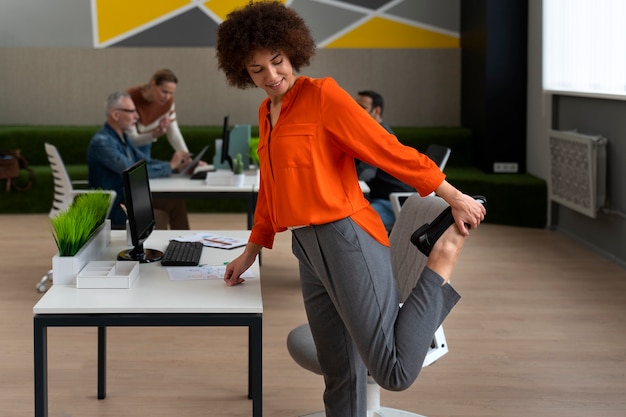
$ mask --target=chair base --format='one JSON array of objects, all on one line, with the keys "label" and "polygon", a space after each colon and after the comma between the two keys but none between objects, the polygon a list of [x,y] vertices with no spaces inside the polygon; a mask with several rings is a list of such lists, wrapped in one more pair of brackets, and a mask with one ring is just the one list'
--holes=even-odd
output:
[{"label": "chair base", "polygon": [[38,292],[42,293],[46,292],[48,288],[48,284],[52,284],[52,270],[49,270],[41,279],[36,285],[36,288]]},{"label": "chair base", "polygon": [[[425,416],[418,414],[396,409],[385,407],[381,407],[376,411],[368,411],[367,417],[425,417]],[[325,417],[326,415],[324,411],[314,413],[300,416],[301,417]]]}]

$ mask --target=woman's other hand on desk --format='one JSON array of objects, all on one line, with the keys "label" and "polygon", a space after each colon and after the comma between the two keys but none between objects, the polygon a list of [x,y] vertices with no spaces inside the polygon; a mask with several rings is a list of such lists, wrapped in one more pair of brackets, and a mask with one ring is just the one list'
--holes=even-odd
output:
[{"label": "woman's other hand on desk", "polygon": [[243,253],[232,261],[227,264],[224,276],[224,280],[227,286],[233,286],[241,284],[246,281],[240,276],[247,270],[248,270],[255,260],[262,247],[262,246],[249,242],[248,243]]}]

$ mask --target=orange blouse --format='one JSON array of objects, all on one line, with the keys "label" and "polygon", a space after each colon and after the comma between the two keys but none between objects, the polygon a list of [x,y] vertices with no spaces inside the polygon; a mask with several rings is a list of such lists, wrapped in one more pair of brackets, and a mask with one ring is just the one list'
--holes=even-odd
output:
[{"label": "orange blouse", "polygon": [[422,195],[429,195],[444,181],[445,175],[427,156],[410,147],[403,145],[360,107],[354,99],[331,78],[315,79],[301,75],[284,97],[278,122],[273,128],[270,123],[269,98],[265,99],[259,109],[259,131],[260,187],[250,241],[268,248],[272,247],[275,234],[293,226],[324,224],[349,217],[382,244],[389,246],[387,233],[379,216],[370,206],[359,185],[354,162],[355,158],[380,168],[415,188]]}]

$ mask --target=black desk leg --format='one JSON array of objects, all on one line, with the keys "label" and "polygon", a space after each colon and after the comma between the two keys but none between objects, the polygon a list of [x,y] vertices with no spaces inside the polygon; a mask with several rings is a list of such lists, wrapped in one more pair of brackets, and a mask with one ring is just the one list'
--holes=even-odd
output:
[{"label": "black desk leg", "polygon": [[253,325],[248,326],[249,333],[248,360],[248,399],[254,399],[254,376],[255,370],[253,357],[254,357],[253,353],[254,345],[254,335]]},{"label": "black desk leg", "polygon": [[262,321],[260,317],[254,320],[254,324],[249,327],[249,396],[253,401],[253,417],[262,417]]},{"label": "black desk leg", "polygon": [[98,326],[98,388],[97,386],[98,394],[98,399],[106,399],[106,326]]},{"label": "black desk leg", "polygon": [[34,397],[35,406],[34,413],[35,417],[48,417],[48,389],[47,366],[47,327],[39,322],[35,316],[34,323]]},{"label": "black desk leg", "polygon": [[254,213],[256,208],[257,198],[257,194],[255,193],[250,193],[247,197],[247,226],[248,230],[252,229],[254,217]]}]

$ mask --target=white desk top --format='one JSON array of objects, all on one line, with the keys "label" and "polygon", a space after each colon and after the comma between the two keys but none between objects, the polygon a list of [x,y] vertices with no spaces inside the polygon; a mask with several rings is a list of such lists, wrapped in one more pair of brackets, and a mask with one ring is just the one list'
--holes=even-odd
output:
[{"label": "white desk top", "polygon": [[[257,261],[250,269],[256,278],[247,278],[245,283],[234,287],[227,287],[222,280],[203,280],[171,281],[166,270],[160,263],[141,264],[139,276],[131,289],[78,289],[73,285],[61,285],[53,284],[33,308],[34,314],[93,314],[118,313],[263,313],[259,266]],[[243,248],[227,250],[204,247],[201,263],[218,265],[233,259],[242,252]],[[169,239],[185,234],[193,231],[154,231],[149,239],[145,242],[144,247],[161,250],[165,248]],[[113,231],[111,235],[111,244],[104,252],[100,260],[115,260],[119,251],[127,249],[125,231]],[[215,233],[246,239],[249,231],[215,231]]]},{"label": "white desk top", "polygon": [[[203,180],[195,180],[185,177],[171,177],[150,179],[150,188],[153,193],[167,192],[194,193],[229,192],[245,192],[247,191],[258,192],[258,185],[256,172],[253,174],[246,174],[245,181],[243,186],[212,184],[208,184]],[[363,192],[367,194],[370,190],[367,184],[363,181],[358,181]]]},{"label": "white desk top", "polygon": [[[246,172],[245,178],[243,186],[231,185],[224,181],[225,175],[222,171],[208,173],[209,182],[199,179],[192,180],[188,177],[177,177],[155,178],[149,180],[152,193],[167,192],[198,193],[225,192],[254,192],[258,191],[257,175],[256,171],[252,172]],[[230,176],[232,176],[229,171],[225,172]],[[211,178],[216,178],[212,182]]]}]

